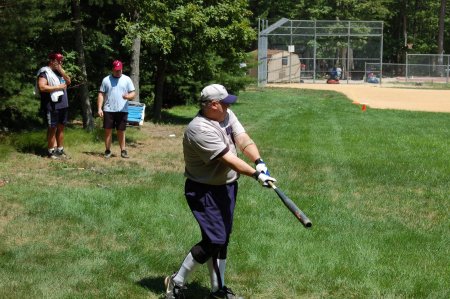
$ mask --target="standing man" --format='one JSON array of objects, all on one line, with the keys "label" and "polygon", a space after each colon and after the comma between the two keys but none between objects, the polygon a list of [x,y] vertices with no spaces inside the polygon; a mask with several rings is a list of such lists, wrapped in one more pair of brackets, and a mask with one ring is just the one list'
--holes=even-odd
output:
[{"label": "standing man", "polygon": [[104,154],[105,158],[111,158],[112,129],[116,127],[117,136],[121,152],[121,158],[129,158],[126,148],[125,139],[125,133],[128,115],[128,101],[132,101],[136,95],[134,86],[131,78],[122,73],[123,65],[121,61],[115,60],[112,65],[112,74],[104,78],[99,89],[97,105],[99,117],[103,118],[103,126],[105,130],[105,145],[106,149]]},{"label": "standing man", "polygon": [[70,77],[67,75],[62,66],[64,57],[61,53],[51,53],[48,57],[49,61],[47,66],[41,68],[37,74],[37,90],[40,94],[41,103],[40,110],[45,116],[45,121],[47,125],[47,139],[48,157],[52,159],[66,158],[67,157],[64,151],[64,129],[68,119],[68,104],[67,87],[71,82]]},{"label": "standing man", "polygon": [[[257,146],[249,136],[233,112],[228,107],[238,99],[233,95],[229,95],[223,85],[213,84],[202,89],[200,100],[200,111],[189,124],[184,134],[183,143],[183,148],[185,163],[185,195],[188,204],[200,228],[202,237],[201,241],[192,247],[178,271],[165,279],[166,299],[184,298],[185,283],[188,276],[198,265],[207,263],[210,275],[211,285],[210,298],[239,298],[225,284],[224,276],[227,257],[227,249],[232,231],[233,217],[238,187],[237,181],[240,174],[251,176],[267,187],[267,181],[276,181],[270,174],[260,156]],[[256,164],[255,169],[238,157],[236,148],[240,149],[245,156]]]}]

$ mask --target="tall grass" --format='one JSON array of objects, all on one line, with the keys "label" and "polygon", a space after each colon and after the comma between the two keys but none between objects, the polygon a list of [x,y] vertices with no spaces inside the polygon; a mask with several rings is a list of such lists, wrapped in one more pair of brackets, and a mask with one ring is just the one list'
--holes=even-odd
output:
[{"label": "tall grass", "polygon": [[[369,109],[365,112],[336,92],[265,89],[244,92],[232,108],[257,144],[277,183],[313,220],[313,229],[305,230],[281,203],[273,191],[261,187],[251,178],[241,177],[235,224],[229,251],[227,284],[246,298],[449,298],[450,264],[449,178],[450,170],[450,119],[448,114]],[[129,129],[130,160],[115,158],[105,162],[101,156],[103,145],[101,136],[73,128],[67,132],[67,148],[73,159],[62,162],[49,161],[33,153],[41,146],[38,135],[13,136],[0,149],[4,158],[0,159],[0,180],[8,181],[0,190],[0,298],[162,298],[163,278],[177,269],[188,250],[201,237],[183,197],[181,131],[196,111],[191,106],[167,111],[171,124],[155,126],[146,123],[141,130]],[[191,299],[207,296],[210,281],[204,266],[194,274],[189,285]],[[168,137],[166,132],[176,132],[176,138]]]}]

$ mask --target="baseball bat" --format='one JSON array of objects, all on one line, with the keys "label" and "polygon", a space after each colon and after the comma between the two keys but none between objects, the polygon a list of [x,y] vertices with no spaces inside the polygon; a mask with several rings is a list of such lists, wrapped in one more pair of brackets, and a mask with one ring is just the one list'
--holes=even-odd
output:
[{"label": "baseball bat", "polygon": [[287,208],[291,211],[298,220],[302,223],[305,228],[309,228],[312,226],[312,222],[310,220],[296,205],[285,193],[278,188],[270,181],[268,183],[274,190]]}]

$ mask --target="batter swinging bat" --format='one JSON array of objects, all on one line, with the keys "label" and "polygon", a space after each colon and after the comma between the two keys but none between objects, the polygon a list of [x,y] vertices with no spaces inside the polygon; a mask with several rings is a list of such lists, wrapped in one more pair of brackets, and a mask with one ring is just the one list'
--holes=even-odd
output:
[{"label": "batter swinging bat", "polygon": [[267,183],[272,187],[284,204],[294,215],[303,225],[305,228],[309,228],[312,226],[312,222],[310,220],[296,205],[292,200],[279,189],[270,181]]}]

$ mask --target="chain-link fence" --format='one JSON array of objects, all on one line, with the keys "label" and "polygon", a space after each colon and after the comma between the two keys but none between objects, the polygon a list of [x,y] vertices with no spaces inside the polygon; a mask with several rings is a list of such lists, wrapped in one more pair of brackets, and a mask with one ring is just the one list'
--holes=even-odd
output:
[{"label": "chain-link fence", "polygon": [[[365,72],[365,81],[371,83],[380,83],[384,85],[396,85],[431,86],[435,84],[448,84],[450,80],[450,55],[426,54],[407,54],[405,64],[381,63],[366,63]],[[376,82],[371,82],[370,80],[371,76],[377,78]]]},{"label": "chain-link fence", "polygon": [[406,59],[406,71],[405,75],[406,81],[421,82],[444,83],[449,83],[449,77],[450,55],[426,54],[407,54]]},{"label": "chain-link fence", "polygon": [[258,85],[283,82],[287,83],[300,82],[325,83],[329,79],[336,79],[343,83],[364,83],[366,63],[382,63],[383,47],[383,22],[377,21],[341,21],[289,20],[284,18],[269,26],[266,20],[260,20],[259,24],[258,53]]}]

